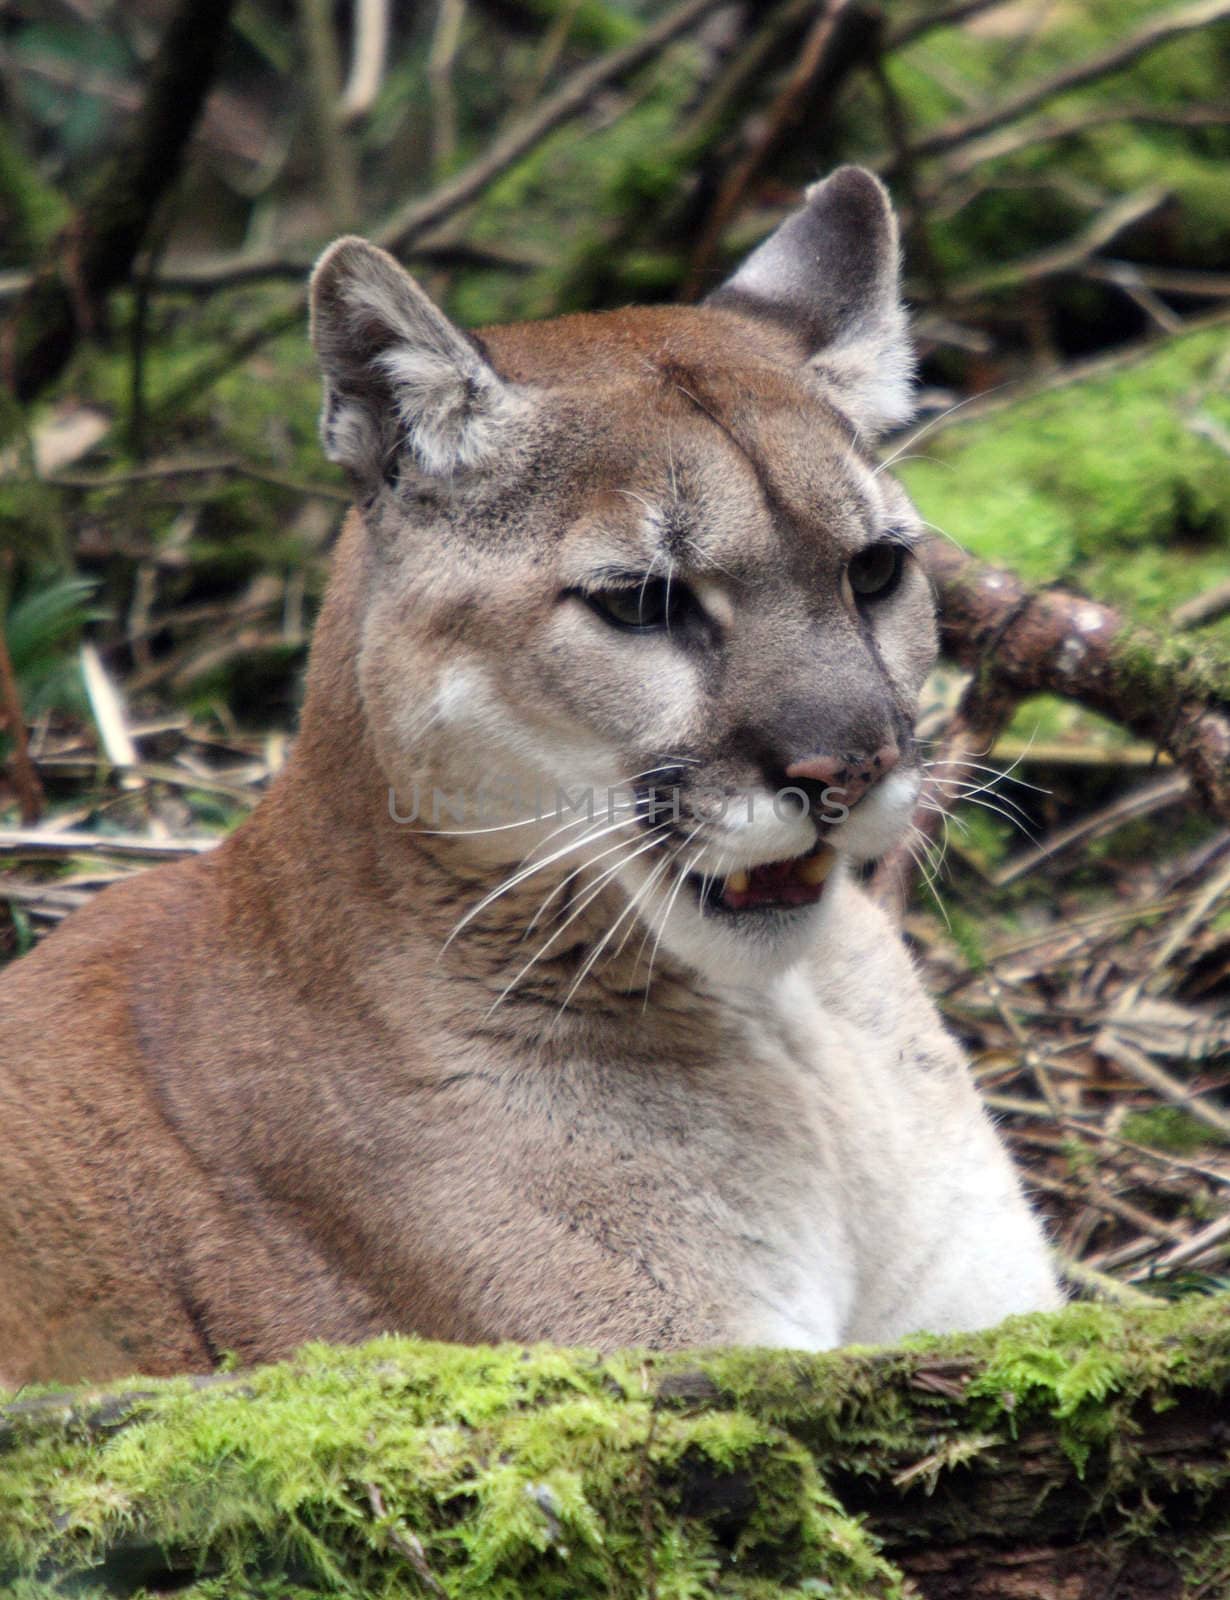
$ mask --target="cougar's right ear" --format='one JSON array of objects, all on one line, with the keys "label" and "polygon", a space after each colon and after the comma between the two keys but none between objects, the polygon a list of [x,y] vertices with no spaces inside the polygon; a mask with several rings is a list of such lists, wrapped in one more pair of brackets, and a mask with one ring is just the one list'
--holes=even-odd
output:
[{"label": "cougar's right ear", "polygon": [[480,468],[497,455],[528,403],[521,391],[501,379],[476,347],[436,306],[393,256],[360,238],[347,236],[330,245],[316,265],[311,281],[311,336],[325,382],[321,430],[326,457],[346,468],[359,486],[374,490],[402,452],[409,451],[420,471],[448,477],[460,469]]}]

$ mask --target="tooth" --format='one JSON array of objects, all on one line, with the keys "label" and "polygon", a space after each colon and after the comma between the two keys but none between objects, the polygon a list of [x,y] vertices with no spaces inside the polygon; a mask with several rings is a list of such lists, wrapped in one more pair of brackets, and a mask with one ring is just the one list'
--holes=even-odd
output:
[{"label": "tooth", "polygon": [[726,881],[726,889],[739,894],[746,893],[750,888],[750,874],[745,870],[739,869],[729,875]]},{"label": "tooth", "polygon": [[813,887],[823,884],[830,872],[835,860],[835,853],[830,847],[822,847],[819,852],[804,859],[797,870],[799,878],[806,884]]}]

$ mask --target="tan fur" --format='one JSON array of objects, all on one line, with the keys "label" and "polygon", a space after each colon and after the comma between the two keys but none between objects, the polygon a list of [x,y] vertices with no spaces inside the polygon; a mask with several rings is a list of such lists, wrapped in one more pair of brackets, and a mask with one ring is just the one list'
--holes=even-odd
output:
[{"label": "tan fur", "polygon": [[[966,1076],[897,939],[846,871],[898,835],[918,773],[911,708],[935,649],[929,594],[915,569],[878,611],[855,606],[843,574],[850,557],[890,526],[909,538],[914,514],[858,441],[898,405],[886,380],[861,385],[858,282],[885,282],[895,316],[895,233],[873,180],[838,176],[801,216],[875,241],[821,335],[775,313],[764,264],[701,309],[657,308],[488,331],[474,348],[367,246],[339,245],[317,273],[315,333],[327,379],[326,447],[352,471],[361,507],[348,521],[315,640],[301,734],[285,774],[249,822],[213,853],[110,890],[4,975],[0,995],[0,1384],[201,1368],[229,1350],[247,1362],[279,1357],[306,1339],[358,1340],[389,1329],[455,1340],[544,1339],[605,1345],[746,1340],[814,1345],[980,1322],[1058,1299],[1039,1234]],[[649,893],[660,850],[621,858],[649,835],[636,817],[541,869],[474,914],[523,859],[551,856],[550,824],[461,834],[393,820],[388,792],[462,788],[493,772],[600,788],[677,757],[686,809],[702,786],[769,794],[771,774],[818,753],[873,750],[898,743],[901,765],[830,834],[841,861],[804,936],[713,935],[699,909]],[[649,571],[656,542],[705,602],[709,643],[617,634],[571,592],[614,556]],[[812,824],[770,817],[740,835],[702,830],[686,848],[717,873],[812,849]],[[874,362],[884,356],[899,327],[886,309]]]}]

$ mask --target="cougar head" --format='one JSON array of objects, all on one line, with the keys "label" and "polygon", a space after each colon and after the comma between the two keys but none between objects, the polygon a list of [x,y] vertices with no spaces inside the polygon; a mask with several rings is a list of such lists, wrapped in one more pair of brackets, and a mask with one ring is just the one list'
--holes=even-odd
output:
[{"label": "cougar head", "polygon": [[[466,333],[455,327],[390,256],[357,238],[337,241],[319,262],[312,284],[312,333],[323,371],[325,452],[349,471],[367,531],[366,587],[356,665],[365,714],[387,782],[397,794],[443,795],[464,849],[490,865],[549,859],[619,888],[625,928],[638,918],[678,959],[721,979],[754,977],[798,959],[824,926],[832,871],[881,855],[904,835],[921,783],[912,731],[917,694],[936,653],[931,590],[912,554],[919,519],[869,452],[878,435],[910,414],[911,357],[899,295],[897,229],[885,190],[868,172],[844,167],[825,180],[703,305],[619,311]],[[513,799],[501,819],[479,805],[483,785]]]}]

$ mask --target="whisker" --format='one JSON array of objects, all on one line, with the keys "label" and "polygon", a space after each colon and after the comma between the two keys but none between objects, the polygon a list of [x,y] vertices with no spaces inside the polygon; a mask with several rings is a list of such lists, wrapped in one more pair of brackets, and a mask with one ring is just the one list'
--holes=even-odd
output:
[{"label": "whisker", "polygon": [[[661,878],[669,868],[671,859],[669,856],[658,864],[635,895],[633,903],[646,899]],[[635,920],[628,927],[615,950],[611,954],[610,960],[617,960],[623,951],[636,926]]]},{"label": "whisker", "polygon": [[948,758],[939,758],[921,763],[927,771],[940,766],[955,766],[991,774],[995,777],[1008,780],[1020,786],[1042,794],[1048,794],[1052,792],[1049,788],[1013,775],[1024,759],[1024,751],[1008,766],[1003,768],[962,757]]},{"label": "whisker", "polygon": [[[689,865],[679,872],[675,886],[666,903],[650,957],[645,982],[645,997],[642,1008],[643,1012],[647,1010],[653,968],[664,931],[674,905],[690,871],[702,857],[703,849],[693,856]],[[689,835],[676,853],[676,857],[690,845],[700,831],[702,825],[698,825]]]},{"label": "whisker", "polygon": [[967,801],[976,801],[979,796],[988,793],[994,793],[1022,824],[1028,824],[1029,816],[1017,802],[1010,797],[999,793],[990,784],[978,785],[964,785],[957,779],[940,779],[931,781],[933,788],[941,791],[944,797],[956,803]]},{"label": "whisker", "polygon": [[460,919],[448,936],[441,949],[441,955],[464,928],[498,899],[526,880],[577,850],[628,826],[628,821],[622,819],[578,840],[570,841],[543,860],[522,867],[486,895]]},{"label": "whisker", "polygon": [[959,401],[929,420],[920,428],[916,430],[903,441],[900,447],[876,467],[873,475],[878,475],[889,468],[908,450],[925,439],[939,424],[974,401],[985,398],[1007,385],[1000,384]]},{"label": "whisker", "polygon": [[[584,898],[576,905],[565,921],[553,930],[543,944],[498,995],[484,1016],[484,1020],[488,1020],[508,996],[576,919],[582,914],[602,890],[608,881],[633,860],[662,842],[661,837],[650,836],[628,855],[617,861],[603,872]],[[660,829],[664,831],[669,829],[670,824],[660,824]]]},{"label": "whisker", "polygon": [[[572,998],[625,918],[632,917],[635,912],[638,903],[653,880],[652,875],[636,892],[588,957],[570,987],[559,1008],[559,1015],[563,1014]],[[655,870],[655,874],[670,863],[665,861]],[[634,919],[630,926],[636,925]]]}]

